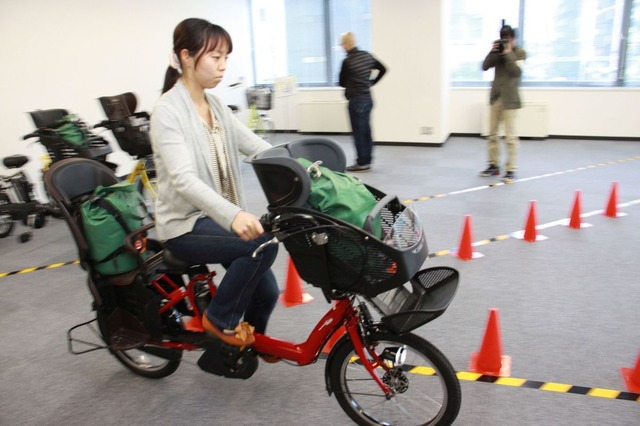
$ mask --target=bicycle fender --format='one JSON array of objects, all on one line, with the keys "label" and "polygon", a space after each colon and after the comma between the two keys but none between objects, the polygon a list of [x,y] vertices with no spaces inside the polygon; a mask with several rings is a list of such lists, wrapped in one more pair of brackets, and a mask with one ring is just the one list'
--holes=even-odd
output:
[{"label": "bicycle fender", "polygon": [[334,355],[343,345],[350,344],[350,338],[348,333],[345,333],[334,345],[329,354],[326,361],[325,368],[325,379],[326,389],[330,397],[333,392],[330,383],[330,373],[334,359]]}]

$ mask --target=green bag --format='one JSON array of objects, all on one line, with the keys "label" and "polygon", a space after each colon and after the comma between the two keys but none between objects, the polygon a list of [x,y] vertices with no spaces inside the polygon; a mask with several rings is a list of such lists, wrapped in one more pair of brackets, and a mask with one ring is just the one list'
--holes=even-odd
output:
[{"label": "green bag", "polygon": [[[104,275],[117,275],[132,271],[139,266],[138,260],[135,255],[128,251],[125,246],[125,236],[143,226],[144,219],[147,215],[144,200],[134,184],[126,182],[120,182],[110,186],[98,186],[95,190],[92,197],[81,205],[80,212],[85,235],[89,248],[89,255],[96,271]],[[140,251],[144,250],[143,246]]]},{"label": "green bag", "polygon": [[69,114],[62,117],[56,124],[55,130],[59,137],[72,145],[81,147],[87,145],[89,139],[86,130],[79,120],[73,114]]},{"label": "green bag", "polygon": [[[297,161],[310,171],[311,191],[307,202],[312,208],[362,228],[367,217],[377,203],[376,199],[363,183],[354,177],[344,173],[334,171],[326,167],[316,165],[303,158],[298,158]],[[379,214],[373,222],[375,235],[380,237],[382,233]]]}]

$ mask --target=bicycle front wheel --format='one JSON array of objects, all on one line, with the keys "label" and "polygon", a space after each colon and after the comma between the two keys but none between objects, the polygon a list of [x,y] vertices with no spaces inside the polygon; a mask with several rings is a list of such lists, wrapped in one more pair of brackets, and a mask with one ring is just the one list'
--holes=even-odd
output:
[{"label": "bicycle front wheel", "polygon": [[386,372],[381,367],[375,370],[379,377],[395,394],[388,400],[381,389],[360,361],[350,340],[346,341],[336,349],[329,374],[331,387],[340,405],[350,418],[360,425],[451,425],[458,414],[461,402],[460,386],[454,369],[444,355],[433,345],[424,339],[414,334],[398,336],[385,332],[373,333],[369,340],[373,345],[377,354],[383,359],[389,368]]}]

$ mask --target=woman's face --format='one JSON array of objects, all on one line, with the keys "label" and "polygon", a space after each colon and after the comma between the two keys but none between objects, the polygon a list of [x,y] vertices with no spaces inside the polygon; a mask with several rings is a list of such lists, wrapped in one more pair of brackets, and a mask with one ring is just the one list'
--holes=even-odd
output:
[{"label": "woman's face", "polygon": [[200,86],[204,89],[208,89],[215,88],[222,80],[226,67],[228,56],[228,46],[224,43],[220,43],[213,50],[202,54],[196,64],[194,59],[198,56],[188,58],[193,70],[191,78]]}]

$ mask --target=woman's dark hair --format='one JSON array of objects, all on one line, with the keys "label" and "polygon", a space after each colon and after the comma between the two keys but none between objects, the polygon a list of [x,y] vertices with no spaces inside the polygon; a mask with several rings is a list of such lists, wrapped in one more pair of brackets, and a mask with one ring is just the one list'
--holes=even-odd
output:
[{"label": "woman's dark hair", "polygon": [[[180,61],[180,53],[183,49],[187,49],[190,55],[195,57],[195,62],[196,66],[202,55],[214,50],[222,44],[227,44],[229,54],[233,49],[231,37],[224,28],[199,18],[188,18],[179,23],[174,30],[173,41],[173,51],[178,57],[178,61]],[[162,93],[165,93],[173,87],[180,76],[179,71],[169,65],[165,74],[165,78]]]}]

